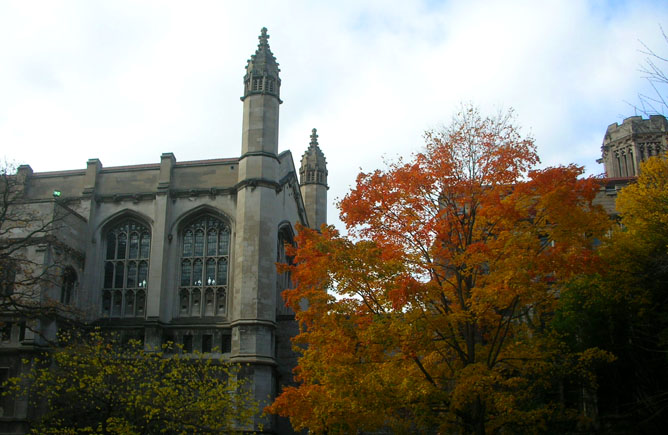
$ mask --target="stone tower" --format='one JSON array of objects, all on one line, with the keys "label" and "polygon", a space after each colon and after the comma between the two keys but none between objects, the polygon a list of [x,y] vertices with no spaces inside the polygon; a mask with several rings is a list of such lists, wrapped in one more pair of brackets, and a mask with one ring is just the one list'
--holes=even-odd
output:
[{"label": "stone tower", "polygon": [[668,148],[668,122],[663,115],[651,115],[648,119],[644,119],[640,116],[626,118],[621,125],[615,123],[608,126],[602,145],[602,159],[597,161],[604,164],[606,177],[613,178],[634,177],[638,175],[639,164],[648,158],[665,152]]},{"label": "stone tower", "polygon": [[328,191],[327,178],[328,172],[326,168],[326,160],[324,155],[318,145],[318,140],[317,130],[313,127],[309,147],[302,157],[300,169],[300,188],[308,220],[309,226],[314,229],[318,229],[327,222],[327,189]]},{"label": "stone tower", "polygon": [[275,396],[275,368],[274,336],[276,328],[276,266],[278,235],[277,197],[279,164],[278,145],[280,79],[278,64],[269,47],[267,29],[262,28],[257,49],[248,61],[244,78],[242,144],[237,178],[236,211],[235,266],[233,307],[231,313],[232,338],[231,361],[250,364],[249,369],[256,399],[264,406],[269,398]]}]

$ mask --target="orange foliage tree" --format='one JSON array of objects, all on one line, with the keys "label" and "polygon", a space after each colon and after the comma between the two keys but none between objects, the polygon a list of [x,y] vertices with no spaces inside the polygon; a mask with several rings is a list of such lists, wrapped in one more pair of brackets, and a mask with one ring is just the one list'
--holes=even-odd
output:
[{"label": "orange foliage tree", "polygon": [[323,433],[389,428],[401,433],[436,429],[447,432],[484,433],[505,427],[517,431],[538,429],[559,411],[558,395],[551,396],[556,378],[568,370],[587,375],[589,364],[600,356],[594,351],[566,356],[548,326],[563,282],[597,267],[593,240],[608,228],[606,215],[591,204],[598,185],[595,179],[581,178],[582,168],[571,166],[533,170],[539,161],[532,138],[522,137],[513,124],[512,112],[484,118],[476,108],[464,108],[446,130],[426,133],[426,149],[407,161],[400,160],[385,169],[358,175],[356,187],[339,203],[341,217],[351,235],[342,237],[333,227],[323,227],[321,232],[300,228],[291,271],[296,287],[283,293],[288,305],[294,309],[302,329],[294,341],[301,354],[295,374],[300,386],[286,388],[267,411],[289,417],[295,429]]}]

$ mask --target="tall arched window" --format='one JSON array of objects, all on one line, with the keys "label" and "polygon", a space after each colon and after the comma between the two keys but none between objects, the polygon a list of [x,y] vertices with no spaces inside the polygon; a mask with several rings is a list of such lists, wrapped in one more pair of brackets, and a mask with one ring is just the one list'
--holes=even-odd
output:
[{"label": "tall arched window", "polygon": [[230,235],[229,227],[222,220],[210,215],[206,215],[198,218],[185,227],[182,233],[182,241],[179,296],[179,316],[184,317],[195,317],[222,316],[226,315]]},{"label": "tall arched window", "polygon": [[104,268],[104,278],[102,300],[102,311],[104,317],[141,317],[145,316],[146,292],[148,281],[148,273],[150,250],[150,232],[147,226],[133,219],[127,219],[112,227],[105,233],[106,243],[106,252]]},{"label": "tall arched window", "polygon": [[[277,258],[277,263],[292,265],[293,263],[293,257],[287,255],[286,250],[286,245],[294,245],[293,234],[291,229],[287,224],[279,229],[278,235]],[[277,271],[276,280],[277,304],[277,315],[290,315],[295,314],[286,306],[285,301],[282,295],[283,291],[292,287],[291,275],[289,271],[288,272],[278,273]]]}]

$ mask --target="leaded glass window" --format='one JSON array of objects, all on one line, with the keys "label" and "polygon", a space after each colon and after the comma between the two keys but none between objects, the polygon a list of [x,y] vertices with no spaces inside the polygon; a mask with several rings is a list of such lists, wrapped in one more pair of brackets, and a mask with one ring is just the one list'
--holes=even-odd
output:
[{"label": "leaded glass window", "polygon": [[145,313],[146,290],[148,283],[148,272],[150,248],[150,232],[147,226],[132,219],[126,219],[106,232],[105,237],[106,242],[102,302],[102,314],[106,317],[143,317]]},{"label": "leaded glass window", "polygon": [[184,317],[226,316],[230,235],[229,227],[218,218],[209,215],[205,215],[192,222],[183,229],[182,236],[180,274],[180,286],[178,294],[179,302],[179,316]]}]

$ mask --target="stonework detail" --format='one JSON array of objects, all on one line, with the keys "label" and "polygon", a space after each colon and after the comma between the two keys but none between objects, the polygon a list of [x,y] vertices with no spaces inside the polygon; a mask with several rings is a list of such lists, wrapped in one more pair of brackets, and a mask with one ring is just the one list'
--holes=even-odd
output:
[{"label": "stonework detail", "polygon": [[323,153],[320,148],[317,140],[318,138],[317,131],[314,127],[312,130],[311,139],[308,149],[303,155],[301,160],[300,175],[300,182],[302,185],[311,184],[321,184],[327,187],[327,178],[328,172],[326,168],[326,160]]},{"label": "stonework detail", "polygon": [[248,61],[244,78],[244,93],[242,101],[250,95],[257,94],[267,94],[280,98],[280,81],[278,64],[269,46],[268,40],[269,36],[266,28],[262,28],[257,50]]},{"label": "stonework detail", "polygon": [[662,115],[651,115],[648,120],[638,116],[626,118],[621,125],[617,123],[612,124],[607,128],[602,147],[602,158],[598,161],[604,164],[606,176],[610,178],[617,178],[634,177],[638,175],[639,164],[648,158],[665,152],[668,148],[668,121]]},{"label": "stonework detail", "polygon": [[328,188],[327,181],[328,174],[325,157],[318,143],[317,129],[313,127],[310,139],[310,143],[308,148],[301,158],[300,177],[301,192],[304,202],[309,223],[314,228],[319,229],[327,220],[327,192]]},{"label": "stonework detail", "polygon": [[640,163],[651,157],[665,154],[668,149],[668,121],[663,115],[651,115],[648,120],[638,116],[626,118],[621,125],[617,123],[609,125],[604,136],[603,143],[601,149],[603,157],[596,161],[604,164],[605,177],[601,182],[601,187],[593,203],[603,207],[610,216],[616,217],[617,213],[615,206],[615,202],[619,191],[635,180],[639,173]]}]

